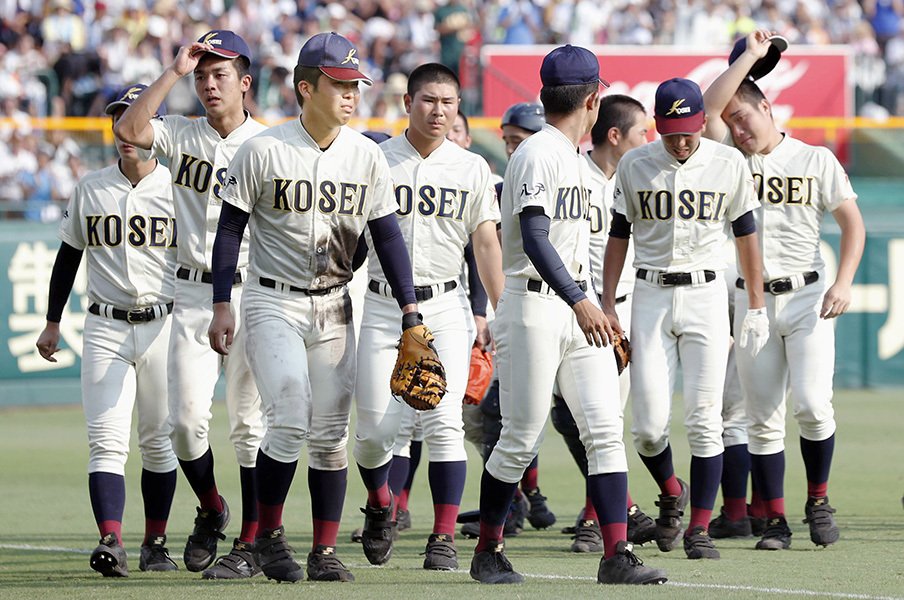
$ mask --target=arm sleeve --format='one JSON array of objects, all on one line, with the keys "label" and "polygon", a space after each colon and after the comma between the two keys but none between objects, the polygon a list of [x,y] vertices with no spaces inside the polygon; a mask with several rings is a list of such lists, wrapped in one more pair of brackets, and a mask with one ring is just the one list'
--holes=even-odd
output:
[{"label": "arm sleeve", "polygon": [[366,237],[363,232],[359,237],[356,249],[352,261],[352,271],[357,271],[363,264],[367,258],[369,248],[366,239]]},{"label": "arm sleeve", "polygon": [[624,214],[617,212],[613,209],[612,214],[612,218],[609,236],[622,239],[629,239],[631,232],[631,226]]},{"label": "arm sleeve", "polygon": [[571,306],[587,297],[572,279],[548,237],[549,233],[550,218],[544,214],[541,207],[526,207],[521,214],[520,225],[525,253],[545,282],[562,298]]},{"label": "arm sleeve", "polygon": [[249,220],[250,214],[224,201],[222,207],[212,253],[213,303],[230,301],[234,278],[243,234]]},{"label": "arm sleeve", "polygon": [[464,249],[464,257],[468,267],[469,298],[472,312],[473,315],[486,317],[487,312],[487,308],[488,297],[485,289],[480,279],[477,265],[473,249],[473,244],[470,240]]},{"label": "arm sleeve", "polygon": [[60,247],[53,266],[49,287],[48,310],[45,319],[50,322],[59,323],[73,285],[84,250],[75,248],[64,241]]},{"label": "arm sleeve", "polygon": [[368,226],[374,245],[374,249],[379,259],[380,263],[400,307],[416,303],[410,258],[395,214],[389,214],[382,217],[368,221]]},{"label": "arm sleeve", "polygon": [[732,229],[733,233],[736,238],[742,237],[756,232],[756,225],[753,213],[752,211],[748,211],[733,221],[732,222]]}]

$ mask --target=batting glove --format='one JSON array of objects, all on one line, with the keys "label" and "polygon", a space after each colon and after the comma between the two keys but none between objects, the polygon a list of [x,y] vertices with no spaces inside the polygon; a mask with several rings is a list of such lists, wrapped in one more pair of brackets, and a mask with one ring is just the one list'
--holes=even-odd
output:
[{"label": "batting glove", "polygon": [[740,338],[740,347],[748,349],[752,356],[756,356],[765,345],[769,337],[769,321],[765,307],[756,309],[749,309],[746,314],[741,327]]}]

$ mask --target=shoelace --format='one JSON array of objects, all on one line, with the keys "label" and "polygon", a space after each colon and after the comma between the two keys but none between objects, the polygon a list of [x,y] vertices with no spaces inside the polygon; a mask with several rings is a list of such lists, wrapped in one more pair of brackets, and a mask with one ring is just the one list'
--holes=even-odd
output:
[{"label": "shoelace", "polygon": [[644,564],[642,560],[630,550],[625,549],[622,555],[626,557],[631,564],[641,566]]}]

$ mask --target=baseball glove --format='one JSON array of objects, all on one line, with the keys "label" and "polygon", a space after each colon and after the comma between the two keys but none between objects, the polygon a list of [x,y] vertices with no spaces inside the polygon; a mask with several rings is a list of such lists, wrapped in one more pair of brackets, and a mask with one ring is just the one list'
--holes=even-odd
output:
[{"label": "baseball glove", "polygon": [[444,368],[433,345],[434,336],[425,325],[419,324],[403,330],[398,345],[398,355],[390,380],[390,386],[392,393],[417,410],[430,410],[435,409],[447,390]]},{"label": "baseball glove", "polygon": [[613,349],[618,373],[620,376],[630,362],[631,358],[631,345],[626,335],[622,334],[621,336],[616,336],[613,345]]},{"label": "baseball glove", "polygon": [[480,405],[481,401],[484,397],[491,383],[493,371],[492,355],[476,345],[472,347],[469,377],[467,387],[464,396],[463,403],[470,405]]}]

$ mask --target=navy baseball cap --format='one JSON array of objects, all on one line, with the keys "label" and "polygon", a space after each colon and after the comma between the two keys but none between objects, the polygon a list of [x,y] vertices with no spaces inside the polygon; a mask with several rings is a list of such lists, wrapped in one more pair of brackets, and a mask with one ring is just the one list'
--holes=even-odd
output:
[{"label": "navy baseball cap", "polygon": [[703,96],[698,84],[690,80],[681,78],[673,78],[660,84],[655,93],[655,104],[654,115],[657,131],[661,136],[676,134],[695,134],[703,128],[705,116]]},{"label": "navy baseball cap", "polygon": [[[783,52],[788,48],[789,44],[787,39],[779,35],[768,38],[770,45],[765,56],[756,61],[749,71],[747,76],[754,80],[758,80],[773,70],[778,63]],[[745,36],[736,41],[728,59],[729,66],[734,62],[745,52],[747,45]]]},{"label": "navy baseball cap", "polygon": [[541,83],[545,86],[555,86],[588,84],[598,82],[608,88],[610,83],[600,78],[599,67],[599,62],[595,54],[584,48],[568,44],[554,49],[544,57],[540,70]]},{"label": "navy baseball cap", "polygon": [[251,62],[251,52],[249,47],[243,38],[237,34],[229,30],[214,30],[205,34],[198,39],[198,43],[204,43],[209,44],[214,48],[206,52],[225,58],[232,59],[241,56]]},{"label": "navy baseball cap", "polygon": [[361,81],[368,85],[372,85],[372,80],[360,72],[356,47],[347,39],[336,32],[327,32],[314,35],[301,48],[298,58],[298,66],[313,68],[319,68],[322,73],[337,81]]},{"label": "navy baseball cap", "polygon": [[[116,94],[113,101],[106,105],[105,110],[105,114],[109,115],[113,115],[119,107],[128,108],[148,86],[139,82],[130,86],[126,86]],[[161,104],[155,116],[160,116],[166,113],[165,106]]]}]

